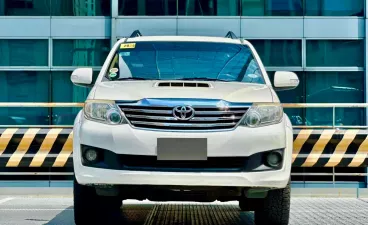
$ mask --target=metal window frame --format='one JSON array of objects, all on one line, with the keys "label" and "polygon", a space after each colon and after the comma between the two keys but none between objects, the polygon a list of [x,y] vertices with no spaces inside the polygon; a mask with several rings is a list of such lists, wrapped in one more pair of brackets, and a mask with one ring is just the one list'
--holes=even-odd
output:
[{"label": "metal window frame", "polygon": [[303,68],[304,67],[289,67],[291,66],[283,67],[271,67],[273,66],[269,67],[265,66],[267,72],[283,71],[298,72],[304,71]]},{"label": "metal window frame", "polygon": [[44,71],[50,71],[50,67],[48,66],[31,66],[27,67],[13,66],[8,67],[4,66],[1,66],[0,69],[0,71],[41,71],[39,72]]},{"label": "metal window frame", "polygon": [[245,40],[298,40],[302,41],[302,38],[300,37],[286,37],[288,38],[280,37],[273,37],[275,38],[271,37],[252,37],[250,38],[245,38]]},{"label": "metal window frame", "polygon": [[97,19],[111,19],[111,16],[51,16],[47,18],[56,19],[77,19],[75,20],[82,19],[92,19],[90,18]]},{"label": "metal window frame", "polygon": [[305,67],[304,70],[306,72],[360,72],[364,71],[364,67]]},{"label": "metal window frame", "polygon": [[[78,68],[80,67],[78,66],[55,66],[50,69],[51,72],[66,72],[73,71]],[[92,71],[97,71],[101,70],[102,66],[81,66],[84,67],[92,68],[94,70]]]}]

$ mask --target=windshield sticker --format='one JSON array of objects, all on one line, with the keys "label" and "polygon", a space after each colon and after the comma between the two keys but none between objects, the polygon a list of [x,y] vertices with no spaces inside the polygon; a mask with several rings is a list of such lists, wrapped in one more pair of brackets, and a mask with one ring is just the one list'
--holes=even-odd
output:
[{"label": "windshield sticker", "polygon": [[108,76],[110,80],[116,80],[114,79],[118,78],[118,74],[117,74],[119,70],[117,69],[119,68],[111,68],[109,71],[109,75]]},{"label": "windshield sticker", "polygon": [[124,43],[120,45],[120,49],[134,49],[136,45],[136,43]]},{"label": "windshield sticker", "polygon": [[111,68],[109,71],[109,73],[116,73],[120,70],[117,68]]},{"label": "windshield sticker", "polygon": [[130,56],[130,52],[121,52],[121,56],[128,57],[126,56]]},{"label": "windshield sticker", "polygon": [[109,78],[112,80],[116,79],[118,77],[117,73],[109,73]]}]

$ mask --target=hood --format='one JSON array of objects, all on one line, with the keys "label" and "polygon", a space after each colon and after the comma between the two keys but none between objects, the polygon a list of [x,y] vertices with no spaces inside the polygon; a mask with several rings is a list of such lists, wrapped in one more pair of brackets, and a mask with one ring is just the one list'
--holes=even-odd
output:
[{"label": "hood", "polygon": [[[102,82],[95,85],[93,94],[89,96],[95,99],[122,100],[139,100],[145,98],[191,98],[214,99],[220,99],[232,102],[272,102],[273,100],[272,94],[270,89],[267,85],[233,82],[214,82],[200,81],[196,82],[180,81],[111,81],[107,82]],[[199,83],[209,85],[209,87],[182,87],[162,86],[158,86],[159,83],[171,83],[169,82],[182,83],[190,83],[194,84]]]}]

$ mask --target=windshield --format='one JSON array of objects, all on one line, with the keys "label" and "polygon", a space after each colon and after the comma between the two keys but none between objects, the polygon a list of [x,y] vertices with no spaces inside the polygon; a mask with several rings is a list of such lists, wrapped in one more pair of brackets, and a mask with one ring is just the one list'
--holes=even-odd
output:
[{"label": "windshield", "polygon": [[135,43],[125,43],[121,44],[112,61],[106,75],[106,80],[205,80],[231,82],[231,81],[264,84],[262,73],[248,46],[238,44],[199,42],[139,42]]}]

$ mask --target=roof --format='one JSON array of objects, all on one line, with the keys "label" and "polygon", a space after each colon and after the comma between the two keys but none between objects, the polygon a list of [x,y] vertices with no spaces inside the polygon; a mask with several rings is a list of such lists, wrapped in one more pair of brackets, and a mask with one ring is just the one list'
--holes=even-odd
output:
[{"label": "roof", "polygon": [[[197,36],[143,36],[139,37],[129,38],[126,42],[130,42],[151,41],[173,41],[194,42],[209,42],[226,43],[241,44],[242,42],[238,39],[234,39],[221,37],[217,37]],[[124,38],[119,40],[118,44],[125,42],[125,37]],[[243,44],[248,44],[250,43],[244,40]]]}]

